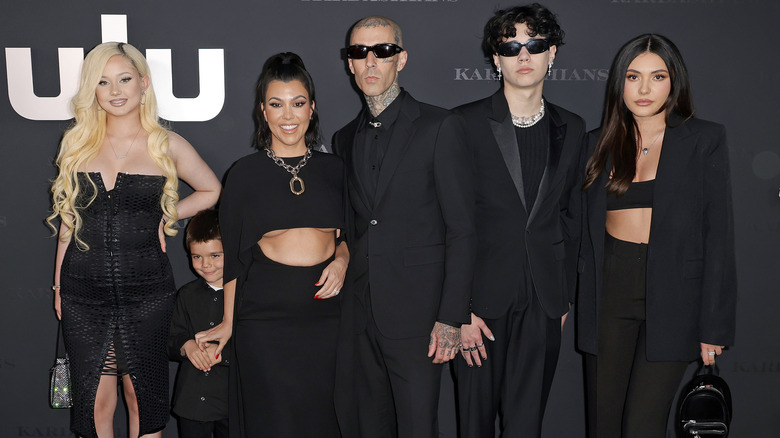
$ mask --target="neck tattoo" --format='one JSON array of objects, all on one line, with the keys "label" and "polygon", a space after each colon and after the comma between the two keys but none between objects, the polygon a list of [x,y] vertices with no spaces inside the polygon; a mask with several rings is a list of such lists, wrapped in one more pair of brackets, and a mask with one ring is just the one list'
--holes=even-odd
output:
[{"label": "neck tattoo", "polygon": [[386,91],[379,95],[375,96],[364,96],[371,114],[375,117],[377,116],[393,102],[400,93],[400,88],[397,82],[394,82]]},{"label": "neck tattoo", "polygon": [[519,117],[514,115],[510,113],[513,125],[520,128],[527,128],[532,126],[539,122],[543,117],[545,113],[545,104],[543,99],[541,99],[541,106],[539,112],[529,117]]},{"label": "neck tattoo", "polygon": [[[663,129],[655,138],[651,143],[651,144],[646,147],[641,147],[641,151],[643,155],[643,156],[647,156],[648,153],[650,148],[653,147],[656,142],[665,131],[665,129]],[[638,138],[636,140],[638,144],[640,139],[641,141],[641,137],[637,137]]]},{"label": "neck tattoo", "polygon": [[[311,148],[308,148],[306,153],[296,166],[291,166],[284,162],[282,158],[277,157],[272,149],[269,146],[266,150],[267,156],[273,160],[278,165],[293,175],[289,182],[291,192],[295,195],[300,195],[304,193],[305,189],[304,181],[297,175],[300,169],[306,165],[312,154]],[[296,182],[300,189],[296,188]]]},{"label": "neck tattoo", "polygon": [[130,145],[123,155],[118,155],[114,146],[109,136],[107,134],[106,137],[108,140],[116,159],[120,159],[119,160],[127,158],[128,155],[130,151],[133,146],[136,139],[142,127],[140,125]]}]

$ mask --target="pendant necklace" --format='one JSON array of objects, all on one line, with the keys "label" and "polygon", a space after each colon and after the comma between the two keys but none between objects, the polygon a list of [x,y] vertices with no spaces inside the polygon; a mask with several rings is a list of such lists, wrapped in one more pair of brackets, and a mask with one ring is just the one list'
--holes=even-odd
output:
[{"label": "pendant necklace", "polygon": [[514,115],[510,113],[512,124],[517,127],[522,128],[526,128],[530,127],[534,125],[542,119],[545,114],[545,104],[543,99],[541,99],[541,107],[538,113],[532,116],[528,117],[519,117]]},{"label": "pendant necklace", "polygon": [[[641,150],[644,156],[647,156],[649,150],[655,143],[665,131],[665,129],[658,134],[650,145],[646,147],[642,147]],[[636,139],[639,140],[639,138]]]},{"label": "pendant necklace", "polygon": [[130,151],[133,146],[136,139],[142,127],[140,125],[130,145],[123,155],[117,155],[117,153],[115,148],[109,136],[107,134],[106,137],[108,140],[116,159],[126,159]]},{"label": "pendant necklace", "polygon": [[[266,150],[267,156],[273,160],[278,165],[293,175],[289,182],[291,192],[295,195],[300,195],[304,193],[305,189],[305,185],[303,180],[298,175],[299,170],[305,165],[312,154],[312,150],[308,147],[306,153],[296,166],[291,166],[284,162],[282,158],[277,157],[273,150],[269,146]],[[296,183],[300,188],[296,189]]]}]

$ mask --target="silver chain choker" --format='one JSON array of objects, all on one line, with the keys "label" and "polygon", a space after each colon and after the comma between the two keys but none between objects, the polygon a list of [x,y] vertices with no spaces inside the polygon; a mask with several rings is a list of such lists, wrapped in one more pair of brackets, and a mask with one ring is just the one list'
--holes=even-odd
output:
[{"label": "silver chain choker", "polygon": [[519,117],[514,115],[510,113],[513,125],[520,128],[527,128],[533,126],[541,120],[545,114],[545,104],[543,99],[541,99],[541,107],[538,113],[530,117]]},{"label": "silver chain choker", "polygon": [[[272,149],[269,146],[266,150],[267,156],[273,160],[278,165],[293,175],[293,176],[290,180],[289,184],[291,192],[295,195],[300,195],[304,193],[305,189],[305,185],[303,180],[298,175],[299,170],[306,165],[307,162],[312,155],[312,150],[308,147],[306,153],[296,166],[292,166],[284,162],[282,158],[277,157]],[[299,188],[296,188],[296,182]]]}]

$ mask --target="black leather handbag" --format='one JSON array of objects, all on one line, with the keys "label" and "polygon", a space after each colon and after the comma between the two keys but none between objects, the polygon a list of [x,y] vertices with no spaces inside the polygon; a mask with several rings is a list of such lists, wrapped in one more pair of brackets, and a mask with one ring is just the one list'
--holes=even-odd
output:
[{"label": "black leather handbag", "polygon": [[717,365],[707,366],[700,365],[698,371],[691,380],[684,388],[680,396],[678,406],[678,430],[683,437],[691,436],[696,437],[727,437],[732,416],[732,402],[730,390],[725,380],[719,376]]}]

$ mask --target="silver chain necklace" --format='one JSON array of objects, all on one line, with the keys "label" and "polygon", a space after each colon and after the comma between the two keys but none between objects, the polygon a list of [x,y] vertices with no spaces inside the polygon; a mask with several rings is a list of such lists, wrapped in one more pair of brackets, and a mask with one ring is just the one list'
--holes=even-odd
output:
[{"label": "silver chain necklace", "polygon": [[[292,166],[284,162],[282,158],[277,157],[273,150],[269,146],[266,150],[267,156],[273,160],[278,165],[293,175],[289,183],[291,192],[296,195],[300,195],[304,193],[305,189],[304,181],[297,175],[300,169],[305,166],[307,162],[312,155],[312,149],[307,147],[307,151],[303,158],[300,160],[296,166]],[[300,189],[296,189],[296,182],[300,187]]]},{"label": "silver chain necklace", "polygon": [[[647,156],[649,149],[653,147],[656,142],[665,131],[665,129],[659,133],[651,143],[649,146],[641,148],[641,152],[642,152],[644,156]],[[640,139],[641,141],[641,137],[637,137],[636,140],[638,143]]]},{"label": "silver chain necklace", "polygon": [[117,155],[116,150],[113,144],[113,143],[108,135],[106,135],[106,140],[107,138],[114,154],[116,159],[123,159],[127,158],[128,155],[133,146],[136,139],[142,127],[140,125],[130,145],[123,155]]},{"label": "silver chain necklace", "polygon": [[519,117],[514,115],[510,113],[513,125],[520,128],[527,128],[533,126],[541,120],[545,114],[545,104],[543,99],[541,99],[541,107],[538,113],[530,117]]}]

